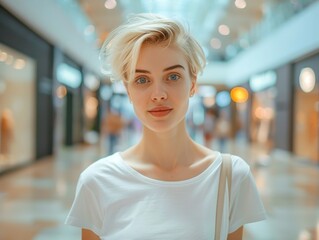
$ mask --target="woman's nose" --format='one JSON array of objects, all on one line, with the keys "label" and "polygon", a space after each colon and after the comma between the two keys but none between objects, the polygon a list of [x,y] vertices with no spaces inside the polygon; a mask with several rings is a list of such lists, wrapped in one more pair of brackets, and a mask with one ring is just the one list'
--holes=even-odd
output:
[{"label": "woman's nose", "polygon": [[162,101],[167,99],[167,94],[164,88],[164,87],[159,84],[156,84],[154,87],[151,98],[152,98],[152,101]]}]

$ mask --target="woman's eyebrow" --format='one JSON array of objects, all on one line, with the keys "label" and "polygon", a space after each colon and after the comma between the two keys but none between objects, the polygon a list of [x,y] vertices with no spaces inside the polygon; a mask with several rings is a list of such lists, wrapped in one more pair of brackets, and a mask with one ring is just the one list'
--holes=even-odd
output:
[{"label": "woman's eyebrow", "polygon": [[[176,64],[178,65],[175,65],[168,67],[163,70],[164,71],[162,72],[167,71],[177,68],[181,68],[185,70],[185,69],[182,65]],[[138,73],[149,73],[151,72],[146,70],[140,69],[136,69],[135,72]]]},{"label": "woman's eyebrow", "polygon": [[151,73],[149,71],[140,69],[136,69],[135,72],[138,73]]},{"label": "woman's eyebrow", "polygon": [[166,71],[171,70],[177,68],[181,68],[185,70],[185,68],[183,66],[178,64],[179,65],[174,65],[166,68],[162,71]]}]

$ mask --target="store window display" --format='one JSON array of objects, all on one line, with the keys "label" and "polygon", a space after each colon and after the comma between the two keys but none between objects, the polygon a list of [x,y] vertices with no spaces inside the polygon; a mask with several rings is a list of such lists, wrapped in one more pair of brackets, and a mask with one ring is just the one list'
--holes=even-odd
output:
[{"label": "store window display", "polygon": [[12,167],[34,160],[35,156],[35,85],[36,65],[33,59],[17,51],[0,43],[0,103],[0,172]]}]

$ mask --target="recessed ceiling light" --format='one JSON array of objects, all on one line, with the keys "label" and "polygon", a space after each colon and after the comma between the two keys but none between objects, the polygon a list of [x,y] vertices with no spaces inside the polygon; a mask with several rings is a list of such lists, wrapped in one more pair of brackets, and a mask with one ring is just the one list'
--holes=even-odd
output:
[{"label": "recessed ceiling light", "polygon": [[108,9],[114,9],[115,8],[117,4],[116,0],[106,0],[105,4],[103,5]]},{"label": "recessed ceiling light", "polygon": [[227,25],[223,24],[219,26],[218,29],[219,33],[222,35],[229,35],[230,31],[229,27]]},{"label": "recessed ceiling light", "polygon": [[308,68],[303,68],[300,74],[299,79],[300,86],[302,90],[303,91],[307,93],[312,91],[313,90],[315,86],[316,80],[315,74],[312,68],[306,67]]},{"label": "recessed ceiling light", "polygon": [[221,47],[221,41],[220,40],[216,38],[212,38],[210,42],[211,47],[215,49],[220,49]]},{"label": "recessed ceiling light", "polygon": [[244,9],[246,7],[246,3],[245,0],[236,0],[235,2],[235,6],[240,9]]}]

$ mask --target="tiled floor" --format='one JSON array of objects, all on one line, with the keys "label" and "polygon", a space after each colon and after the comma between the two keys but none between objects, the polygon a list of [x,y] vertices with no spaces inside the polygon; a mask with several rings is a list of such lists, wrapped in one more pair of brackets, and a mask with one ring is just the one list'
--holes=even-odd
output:
[{"label": "tiled floor", "polygon": [[[87,166],[101,156],[99,148],[92,146],[77,146],[77,147],[61,149],[54,157],[50,157],[18,171],[4,175],[0,177],[0,240],[30,239],[43,240],[64,239],[68,240],[80,239],[80,231],[63,223],[74,196],[76,182],[80,172]],[[244,143],[228,144],[228,150],[246,159],[252,169],[268,214],[268,220],[261,222],[247,225],[245,229],[244,240],[319,240],[319,167],[302,161],[291,155],[280,151],[274,151],[268,155],[262,147],[248,146]]]}]

